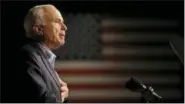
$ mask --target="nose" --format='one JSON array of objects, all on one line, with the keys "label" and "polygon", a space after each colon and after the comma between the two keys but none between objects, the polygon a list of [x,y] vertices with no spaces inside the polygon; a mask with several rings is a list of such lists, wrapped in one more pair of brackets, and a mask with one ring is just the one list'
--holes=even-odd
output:
[{"label": "nose", "polygon": [[67,26],[64,24],[63,23],[62,30],[67,31]]}]

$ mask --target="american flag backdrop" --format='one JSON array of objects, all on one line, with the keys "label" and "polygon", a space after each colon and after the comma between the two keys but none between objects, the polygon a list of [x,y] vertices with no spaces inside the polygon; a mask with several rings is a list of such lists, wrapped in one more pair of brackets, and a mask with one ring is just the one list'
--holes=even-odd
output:
[{"label": "american flag backdrop", "polygon": [[55,67],[62,80],[64,80],[68,85],[70,91],[69,94],[69,102],[74,103],[116,103],[141,102],[141,94],[137,92],[132,92],[125,87],[125,83],[133,76],[139,78],[145,85],[151,85],[158,94],[162,96],[165,102],[178,102],[182,101],[183,93],[180,86],[181,82],[180,73],[182,69],[182,65],[174,52],[170,46],[169,41],[170,40],[178,36],[177,30],[179,23],[178,21],[171,19],[146,18],[114,16],[106,14],[75,13],[63,14],[63,17],[68,28],[65,46],[61,47],[53,52],[57,55],[56,63]]}]

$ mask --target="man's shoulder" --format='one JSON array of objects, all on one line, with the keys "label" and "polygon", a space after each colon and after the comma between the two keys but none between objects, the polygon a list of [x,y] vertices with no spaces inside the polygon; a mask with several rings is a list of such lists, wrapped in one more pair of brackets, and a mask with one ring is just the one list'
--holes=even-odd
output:
[{"label": "man's shoulder", "polygon": [[38,42],[32,39],[28,38],[25,39],[26,42],[25,42],[19,47],[18,52],[33,52],[37,51],[37,47],[36,49],[37,46],[36,46]]},{"label": "man's shoulder", "polygon": [[39,54],[38,55],[39,49],[38,50],[37,45],[36,47],[34,43],[34,46],[33,43],[28,43],[26,44],[25,44],[18,49],[17,52],[18,56],[25,57],[29,57],[38,56]]},{"label": "man's shoulder", "polygon": [[30,54],[35,52],[37,50],[35,48],[30,45],[32,44],[25,44],[18,49],[18,53],[22,54],[25,53],[30,53]]},{"label": "man's shoulder", "polygon": [[26,44],[22,46],[18,51],[16,57],[17,63],[16,61],[18,67],[19,66],[20,67],[27,66],[27,65],[29,61],[30,65],[40,66],[39,65],[40,61],[41,62],[40,58],[40,54],[38,53],[37,49],[33,47],[33,46],[29,44]]}]

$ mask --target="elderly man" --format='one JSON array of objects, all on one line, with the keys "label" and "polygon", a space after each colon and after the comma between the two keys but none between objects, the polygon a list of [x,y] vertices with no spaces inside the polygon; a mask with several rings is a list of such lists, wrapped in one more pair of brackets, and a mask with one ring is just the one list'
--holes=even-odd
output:
[{"label": "elderly man", "polygon": [[13,80],[17,84],[12,86],[13,89],[9,89],[13,92],[10,96],[10,102],[23,103],[21,102],[28,103],[57,103],[66,102],[68,97],[68,88],[66,83],[62,81],[54,69],[55,56],[52,52],[52,50],[56,49],[65,43],[65,32],[67,29],[66,25],[64,23],[62,16],[59,11],[55,6],[48,4],[46,5],[42,5],[34,6],[34,7],[30,9],[25,18],[24,23],[24,27],[26,32],[26,36],[31,40],[28,44],[26,44],[18,51],[16,63],[17,63],[15,74]]}]

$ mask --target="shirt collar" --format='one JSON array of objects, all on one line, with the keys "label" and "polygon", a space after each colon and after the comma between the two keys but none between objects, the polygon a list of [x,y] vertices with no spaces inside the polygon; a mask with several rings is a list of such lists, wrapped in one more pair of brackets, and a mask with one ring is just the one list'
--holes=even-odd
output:
[{"label": "shirt collar", "polygon": [[50,49],[49,51],[49,48],[44,44],[40,43],[41,47],[45,50],[43,50],[47,57],[50,61],[50,62],[54,60],[55,60],[56,56]]}]

